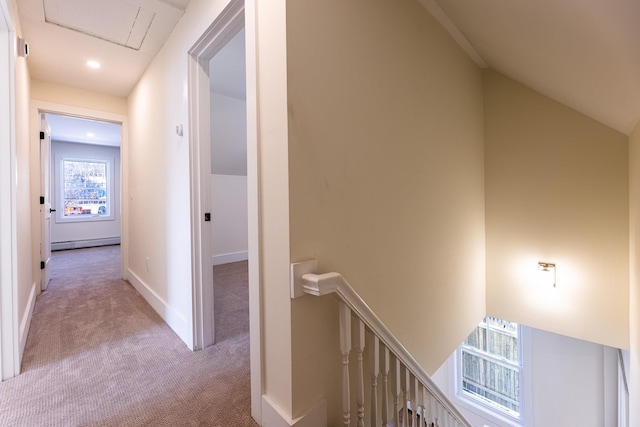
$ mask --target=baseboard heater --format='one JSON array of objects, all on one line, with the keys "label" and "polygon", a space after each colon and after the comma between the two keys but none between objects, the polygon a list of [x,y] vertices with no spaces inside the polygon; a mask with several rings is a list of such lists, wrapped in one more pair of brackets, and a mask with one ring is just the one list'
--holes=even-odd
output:
[{"label": "baseboard heater", "polygon": [[72,241],[60,242],[52,242],[51,247],[52,251],[56,251],[74,249],[93,247],[113,245],[120,245],[120,237],[113,237],[111,238],[107,238],[93,239]]}]

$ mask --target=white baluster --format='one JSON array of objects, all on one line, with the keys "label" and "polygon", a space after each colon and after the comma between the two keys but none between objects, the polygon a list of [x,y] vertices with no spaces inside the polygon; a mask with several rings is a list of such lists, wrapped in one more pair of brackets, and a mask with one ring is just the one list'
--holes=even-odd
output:
[{"label": "white baluster", "polygon": [[417,377],[416,377],[414,382],[415,392],[415,401],[416,403],[414,413],[415,425],[420,427],[421,425],[422,416],[421,415],[423,410],[422,401],[422,387]]},{"label": "white baluster", "polygon": [[394,423],[394,427],[400,427],[399,418],[399,400],[403,395],[401,385],[402,381],[401,380],[401,366],[400,362],[396,356],[395,360],[396,364],[395,369],[396,372],[394,384],[394,398],[393,396],[394,404],[394,412],[393,417]]},{"label": "white baluster", "polygon": [[351,350],[351,311],[347,305],[341,302],[340,303],[339,311],[340,329],[340,348],[342,355],[342,359],[343,371],[342,375],[343,379],[342,395],[343,415],[343,423],[346,427],[350,425],[350,391],[349,368],[349,354]]},{"label": "white baluster", "polygon": [[357,418],[358,416],[357,425],[359,427],[364,427],[364,378],[363,353],[365,345],[365,327],[363,321],[358,318],[356,325],[357,330],[356,334],[357,374],[358,387],[357,392]]},{"label": "white baluster", "polygon": [[390,359],[389,349],[384,345],[383,358],[382,383],[382,408],[381,412],[382,416],[382,421],[381,425],[387,427],[389,420],[388,407],[389,403],[388,390],[388,377],[390,366]]},{"label": "white baluster", "polygon": [[422,385],[421,388],[421,394],[420,392],[421,398],[422,408],[421,427],[424,427],[428,422],[428,391],[424,385]]},{"label": "white baluster", "polygon": [[429,391],[428,398],[428,405],[429,409],[428,414],[428,419],[429,423],[433,424],[435,421],[435,408],[434,399],[431,393]]},{"label": "white baluster", "polygon": [[380,371],[380,342],[378,337],[374,335],[372,344],[369,346],[370,352],[370,365],[371,387],[371,427],[379,427],[378,412],[378,400],[377,381]]},{"label": "white baluster", "polygon": [[405,371],[404,392],[404,397],[403,426],[407,427],[411,425],[410,421],[409,410],[409,402],[411,398],[411,387],[410,380],[411,374],[409,370],[405,366],[404,373]]}]

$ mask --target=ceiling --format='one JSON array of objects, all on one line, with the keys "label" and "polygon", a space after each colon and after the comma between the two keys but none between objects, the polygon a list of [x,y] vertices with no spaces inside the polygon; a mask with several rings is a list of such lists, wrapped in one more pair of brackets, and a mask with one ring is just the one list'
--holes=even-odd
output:
[{"label": "ceiling", "polygon": [[[577,110],[625,134],[629,134],[640,117],[640,0],[419,0],[445,27],[481,67],[488,66],[545,95]],[[23,34],[30,46],[29,66],[32,77],[123,97],[127,96],[184,12],[189,0],[18,0]],[[102,62],[102,69],[92,70],[83,65],[89,58]]]},{"label": "ceiling", "polygon": [[[124,97],[128,95],[148,65],[155,56],[183,14],[189,0],[18,0],[18,4],[23,36],[29,44],[30,54],[28,59],[30,72],[33,78]],[[99,61],[101,69],[90,69],[85,65],[88,60]]]},{"label": "ceiling", "polygon": [[218,51],[210,61],[209,65],[210,85],[211,91],[227,96],[243,100],[246,100],[246,81],[245,48],[245,32],[243,28]]},{"label": "ceiling", "polygon": [[51,114],[46,114],[46,120],[51,132],[51,139],[54,141],[60,141],[117,147],[121,145],[121,128],[120,124],[86,119],[61,115]]},{"label": "ceiling", "polygon": [[444,19],[448,19],[489,67],[545,95],[577,110],[627,135],[632,131],[640,116],[640,0],[626,0],[420,0],[423,5],[435,15],[444,12]]}]

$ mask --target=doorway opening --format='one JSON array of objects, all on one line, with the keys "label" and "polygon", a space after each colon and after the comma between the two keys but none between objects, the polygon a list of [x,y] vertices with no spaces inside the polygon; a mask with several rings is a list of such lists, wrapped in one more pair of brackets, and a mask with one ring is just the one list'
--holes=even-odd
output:
[{"label": "doorway opening", "polygon": [[45,205],[41,204],[41,223],[42,235],[41,258],[43,266],[42,290],[46,289],[48,281],[48,266],[51,250],[56,251],[120,244],[122,219],[120,210],[121,178],[120,167],[121,125],[117,123],[50,113],[41,113],[42,118],[41,149],[41,193],[44,197]]},{"label": "doorway opening", "polygon": [[[246,279],[248,254],[247,221],[247,172],[246,107],[245,36],[243,27],[209,61],[210,97],[211,162],[212,262],[213,273],[214,295],[226,289],[222,287],[231,274],[238,278],[232,282],[241,283]],[[214,336],[219,338],[221,330],[219,320],[223,320],[222,309],[226,312],[225,301],[215,297],[214,306]]]},{"label": "doorway opening", "polygon": [[[237,37],[244,37],[245,19],[245,7],[243,0],[232,0],[189,51],[188,81],[189,97],[190,168],[192,227],[192,270],[194,297],[193,317],[195,350],[211,346],[215,340],[213,263],[247,259],[251,390],[251,412],[254,419],[261,420],[262,373],[261,364],[262,353],[261,342],[260,245],[258,195],[258,162],[255,41],[248,32],[244,44]],[[238,71],[227,71],[247,91],[244,101],[225,98],[212,91],[212,86],[222,84],[216,91],[230,90],[230,80],[216,76],[216,58],[219,53],[225,58],[224,46],[235,47],[235,54],[245,57],[246,78],[239,78]],[[242,231],[246,232],[246,248],[226,244],[220,230],[214,232],[219,215],[234,215],[224,211],[219,198],[229,197],[234,185],[241,192],[246,191],[246,197],[236,194],[236,212],[246,212],[246,221],[235,218],[238,232],[234,236],[236,240],[243,240]],[[236,110],[235,119],[242,116],[241,109],[245,111],[244,122],[232,127],[231,134],[243,133],[244,143],[216,145],[225,129],[225,123],[218,127],[211,113],[229,114]],[[243,164],[246,170],[241,173],[229,166]],[[254,28],[255,22],[247,22],[247,28]],[[251,12],[247,20],[256,19]]]},{"label": "doorway opening", "polygon": [[[32,147],[38,147],[42,144],[38,137],[47,127],[51,134],[51,150],[49,166],[49,184],[50,224],[49,236],[50,248],[55,251],[113,244],[121,244],[120,266],[122,278],[126,279],[127,231],[126,191],[127,125],[125,116],[118,114],[41,101],[32,101]],[[33,220],[34,258],[38,259],[42,247],[46,251],[43,228],[45,224],[39,205],[33,209],[38,218]],[[45,174],[41,161],[42,155],[36,150],[32,156],[33,182],[40,182]],[[34,186],[32,198],[37,201],[43,195],[39,186]]]}]

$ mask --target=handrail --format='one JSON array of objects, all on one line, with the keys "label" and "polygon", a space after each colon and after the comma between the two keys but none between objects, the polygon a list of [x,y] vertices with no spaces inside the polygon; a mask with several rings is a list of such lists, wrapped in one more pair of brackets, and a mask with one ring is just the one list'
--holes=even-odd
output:
[{"label": "handrail", "polygon": [[466,426],[471,427],[472,425],[453,403],[439,388],[416,360],[368,305],[350,285],[342,275],[334,272],[321,274],[310,273],[309,271],[316,269],[317,263],[316,259],[304,262],[291,264],[291,273],[292,298],[305,294],[320,296],[334,294],[350,308],[365,324],[368,328],[376,333],[382,342],[412,373],[429,391],[436,400],[462,423]]}]

